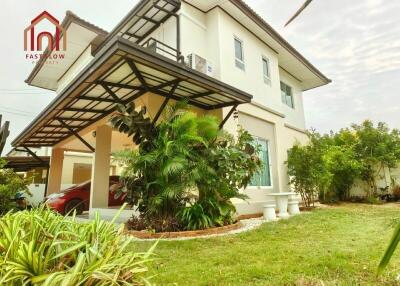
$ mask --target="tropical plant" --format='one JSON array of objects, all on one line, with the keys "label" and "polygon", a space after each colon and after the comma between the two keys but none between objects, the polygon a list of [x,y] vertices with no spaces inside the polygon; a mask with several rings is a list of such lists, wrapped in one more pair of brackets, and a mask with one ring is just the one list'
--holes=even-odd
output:
[{"label": "tropical plant", "polygon": [[27,182],[22,178],[15,173],[12,169],[8,169],[4,168],[6,165],[6,161],[0,158],[0,215],[4,214],[12,209],[16,209],[17,205],[16,206],[15,199],[18,193],[22,193],[30,195],[27,186]]},{"label": "tropical plant", "polygon": [[194,112],[189,111],[185,102],[179,102],[174,105],[166,107],[162,122],[156,126],[147,126],[152,130],[148,131],[139,128],[145,122],[150,122],[143,113],[140,118],[135,118],[135,105],[129,108],[119,107],[119,113],[112,118],[111,122],[115,128],[133,137],[134,143],[140,143],[138,150],[121,151],[115,154],[115,159],[125,166],[122,178],[129,202],[138,207],[143,223],[135,219],[131,221],[131,225],[154,227],[154,222],[160,222],[155,231],[166,230],[164,222],[171,222],[172,230],[205,228],[226,224],[232,222],[235,209],[229,199],[236,198],[244,198],[238,191],[248,183],[261,164],[256,155],[257,149],[251,146],[253,138],[246,132],[242,130],[236,143],[231,136],[219,131],[219,125],[217,119],[211,116],[197,116]]},{"label": "tropical plant", "polygon": [[63,285],[67,286],[84,285],[139,285],[150,284],[146,275],[147,264],[151,261],[150,257],[155,245],[147,253],[133,253],[127,249],[132,246],[132,239],[123,235],[123,225],[117,230],[114,223],[116,218],[111,222],[102,221],[97,214],[95,219],[87,223],[80,223],[76,221],[75,216],[68,218],[63,217],[42,206],[41,208],[13,213],[9,213],[0,219],[0,285],[10,286],[17,285]]}]

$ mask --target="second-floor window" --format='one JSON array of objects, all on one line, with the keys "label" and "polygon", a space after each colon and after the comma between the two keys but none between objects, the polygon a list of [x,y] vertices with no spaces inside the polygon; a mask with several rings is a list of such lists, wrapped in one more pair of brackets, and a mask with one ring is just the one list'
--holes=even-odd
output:
[{"label": "second-floor window", "polygon": [[292,108],[294,108],[294,104],[292,88],[288,85],[282,82],[281,83],[281,92],[282,102],[288,106]]},{"label": "second-floor window", "polygon": [[236,67],[240,68],[241,70],[245,70],[244,58],[243,43],[241,40],[235,37],[234,39],[235,57],[235,63]]},{"label": "second-floor window", "polygon": [[262,59],[263,71],[263,75],[265,85],[266,84],[271,85],[271,78],[270,63],[269,59],[268,59],[264,57]]}]

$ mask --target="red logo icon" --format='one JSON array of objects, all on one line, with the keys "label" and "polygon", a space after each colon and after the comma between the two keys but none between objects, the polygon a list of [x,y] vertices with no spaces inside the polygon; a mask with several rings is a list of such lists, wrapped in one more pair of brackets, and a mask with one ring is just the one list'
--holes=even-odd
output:
[{"label": "red logo icon", "polygon": [[[36,59],[44,57],[48,58],[57,59],[64,58],[64,54],[56,54],[50,55],[54,51],[65,51],[67,48],[67,38],[66,29],[61,26],[59,20],[46,11],[43,11],[42,13],[32,20],[30,25],[24,30],[24,51],[36,52],[34,51],[40,52],[47,48],[43,46],[43,40],[47,38],[48,48],[48,53],[44,54],[27,54],[26,57],[28,59]],[[54,36],[50,31],[43,31],[39,32],[35,29],[37,25],[45,19],[50,22],[51,25],[54,26],[55,30]]]}]

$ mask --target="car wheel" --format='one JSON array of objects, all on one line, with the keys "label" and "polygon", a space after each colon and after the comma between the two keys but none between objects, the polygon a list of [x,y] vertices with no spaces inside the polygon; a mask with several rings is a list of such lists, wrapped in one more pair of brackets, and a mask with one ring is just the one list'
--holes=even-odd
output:
[{"label": "car wheel", "polygon": [[84,209],[84,205],[82,201],[77,199],[75,199],[66,203],[64,213],[66,215],[72,215],[75,209],[77,215],[81,215],[82,214]]}]

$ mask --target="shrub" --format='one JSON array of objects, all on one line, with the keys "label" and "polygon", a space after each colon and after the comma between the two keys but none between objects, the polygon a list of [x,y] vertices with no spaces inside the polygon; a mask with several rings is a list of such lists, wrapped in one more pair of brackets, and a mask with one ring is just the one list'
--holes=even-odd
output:
[{"label": "shrub", "polygon": [[17,206],[14,200],[18,193],[24,193],[30,195],[29,191],[28,193],[27,183],[11,169],[5,169],[6,162],[0,158],[0,215],[4,214],[13,209],[16,209]]},{"label": "shrub", "polygon": [[[342,129],[338,132],[322,136],[314,131],[309,133],[309,144],[303,146],[296,144],[288,152],[288,172],[291,177],[291,182],[302,196],[307,205],[320,193],[320,200],[327,201],[346,200],[350,199],[350,191],[356,179],[366,182],[369,187],[365,192],[370,202],[375,202],[374,198],[379,196],[376,179],[382,170],[396,167],[400,159],[400,132],[395,129],[391,130],[383,123],[379,123],[376,127],[371,121],[365,121],[359,125],[353,124],[351,128]],[[387,191],[388,187],[381,190]]]},{"label": "shrub", "polygon": [[[253,138],[246,132],[241,130],[237,141],[233,140],[232,136],[220,131],[216,117],[206,116],[198,116],[194,113],[189,111],[185,103],[179,102],[175,105],[167,107],[163,120],[158,126],[148,126],[149,119],[145,118],[145,113],[135,111],[134,104],[128,107],[120,106],[118,114],[112,118],[111,123],[116,128],[132,137],[135,144],[140,144],[138,150],[118,152],[114,157],[125,167],[122,175],[122,179],[129,202],[138,207],[140,218],[131,220],[130,226],[136,225],[141,228],[145,225],[156,230],[163,229],[167,231],[175,231],[177,227],[184,229],[200,229],[229,224],[234,220],[235,209],[230,200],[234,198],[246,198],[240,193],[240,189],[248,184],[253,176],[261,167],[261,163],[257,156],[258,149],[252,146]],[[164,222],[171,222],[171,228],[165,228]]]},{"label": "shrub", "polygon": [[89,223],[79,223],[74,219],[65,218],[41,206],[41,208],[23,212],[9,213],[0,219],[1,230],[0,235],[0,285],[135,285],[141,285],[149,283],[146,277],[147,266],[153,247],[146,253],[133,253],[127,250],[133,239],[122,236],[123,226],[117,230],[114,224],[100,220],[99,216]]},{"label": "shrub", "polygon": [[297,143],[288,151],[288,158],[287,162],[288,170],[288,174],[290,177],[290,184],[293,184],[295,189],[301,196],[306,207],[312,206],[319,193],[325,194],[332,180],[332,175],[329,171],[323,156],[323,149],[319,143],[321,139],[317,133],[309,133],[310,142],[307,146],[302,146]]},{"label": "shrub", "polygon": [[376,196],[378,189],[376,179],[382,170],[386,168],[395,168],[400,159],[400,131],[396,129],[390,130],[385,123],[379,122],[376,127],[372,122],[368,120],[359,125],[353,124],[352,129],[356,136],[355,149],[356,156],[362,163],[363,168],[362,169],[361,179],[367,183],[370,187],[370,189],[366,191],[368,196]]}]

